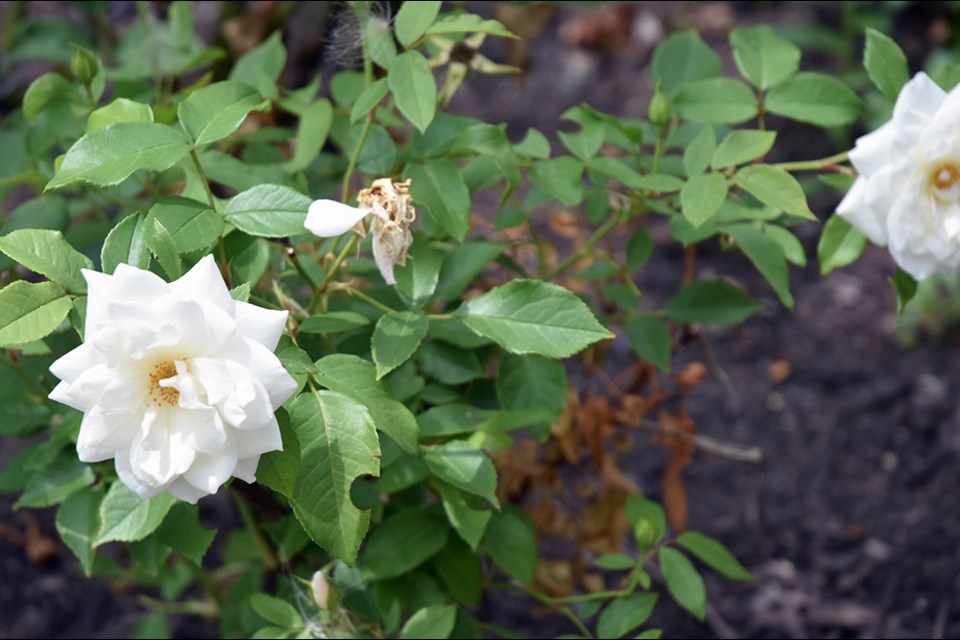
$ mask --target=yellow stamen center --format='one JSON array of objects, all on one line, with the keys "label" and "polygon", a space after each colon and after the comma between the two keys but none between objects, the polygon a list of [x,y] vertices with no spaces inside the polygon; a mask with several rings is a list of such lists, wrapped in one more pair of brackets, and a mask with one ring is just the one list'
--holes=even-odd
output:
[{"label": "yellow stamen center", "polygon": [[932,184],[934,188],[941,192],[950,190],[957,186],[960,181],[960,167],[953,163],[949,162],[936,166],[932,175]]},{"label": "yellow stamen center", "polygon": [[176,388],[160,386],[160,381],[177,375],[176,367],[173,361],[165,361],[159,363],[152,368],[149,374],[149,394],[151,401],[155,404],[165,404],[171,406],[177,406],[179,401],[179,392]]}]

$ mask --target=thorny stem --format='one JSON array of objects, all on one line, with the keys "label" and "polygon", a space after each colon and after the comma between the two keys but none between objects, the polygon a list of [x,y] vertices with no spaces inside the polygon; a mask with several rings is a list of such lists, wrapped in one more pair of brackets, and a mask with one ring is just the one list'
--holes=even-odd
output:
[{"label": "thorny stem", "polygon": [[238,510],[247,530],[250,534],[261,558],[261,562],[266,569],[270,571],[275,570],[279,565],[277,558],[269,544],[265,538],[259,526],[254,518],[249,504],[245,497],[236,489],[232,487],[230,492],[233,497]]},{"label": "thorny stem", "polygon": [[847,161],[849,152],[843,152],[825,158],[813,160],[790,162],[775,163],[770,165],[787,171],[815,171],[827,169],[831,165],[836,165]]},{"label": "thorny stem", "polygon": [[575,251],[562,261],[546,274],[545,279],[553,279],[564,272],[591,251],[595,245],[603,239],[618,226],[625,218],[619,214],[613,215],[600,227]]}]

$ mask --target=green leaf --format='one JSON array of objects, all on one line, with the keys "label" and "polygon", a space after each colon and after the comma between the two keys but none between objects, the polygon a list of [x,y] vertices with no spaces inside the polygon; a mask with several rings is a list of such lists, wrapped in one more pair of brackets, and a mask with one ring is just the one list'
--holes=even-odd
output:
[{"label": "green leaf", "polygon": [[407,361],[413,354],[419,346],[428,329],[428,321],[425,315],[419,311],[389,313],[381,317],[376,326],[371,341],[372,354],[377,370],[377,380]]},{"label": "green leaf", "polygon": [[745,294],[742,290],[721,280],[697,280],[685,286],[670,299],[664,309],[668,317],[676,322],[685,323],[697,322],[724,326],[737,324],[751,315],[764,309],[763,305]]},{"label": "green leaf", "polygon": [[453,440],[447,443],[426,448],[424,459],[432,473],[445,482],[466,492],[483,498],[495,507],[499,508],[499,502],[496,496],[497,475],[492,462],[486,453],[461,440]]},{"label": "green leaf", "polygon": [[[160,222],[169,234],[178,253],[183,254],[207,249],[216,243],[225,228],[222,218],[206,204],[192,199],[176,196],[162,199],[150,208],[147,218],[147,232],[152,231],[154,220]],[[155,240],[148,235],[148,244]]]},{"label": "green leaf", "polygon": [[745,163],[764,156],[771,150],[776,138],[776,132],[772,131],[746,130],[737,130],[729,133],[721,142],[714,153],[711,164],[714,169],[721,169]]},{"label": "green leaf", "polygon": [[442,258],[439,252],[433,248],[426,238],[418,233],[414,235],[414,242],[409,252],[407,265],[395,267],[396,291],[405,302],[412,307],[419,307],[427,303],[435,291],[438,281]]},{"label": "green leaf", "polygon": [[734,59],[741,74],[759,89],[766,90],[782,82],[795,73],[798,69],[801,53],[799,48],[791,42],[777,35],[772,28],[766,25],[736,28],[730,34],[730,43],[733,49]]},{"label": "green leaf", "polygon": [[382,78],[366,86],[351,107],[350,116],[351,123],[355,123],[364,117],[380,103],[387,94],[389,90],[388,82],[386,78]]},{"label": "green leaf", "polygon": [[789,289],[789,276],[787,263],[782,246],[761,228],[751,224],[736,224],[724,228],[736,241],[738,246],[771,285],[774,289],[782,303],[788,308],[793,308],[794,300]]},{"label": "green leaf", "polygon": [[688,176],[694,176],[703,172],[709,166],[711,158],[717,146],[716,136],[713,127],[709,126],[704,126],[699,133],[684,150],[683,157],[684,170]]},{"label": "green leaf", "polygon": [[685,85],[697,81],[716,77],[722,69],[722,62],[719,56],[707,45],[693,29],[673,34],[658,45],[654,53],[651,65],[651,78],[654,88],[660,80],[667,95],[672,97]]},{"label": "green leaf", "polygon": [[329,100],[321,99],[307,106],[300,114],[300,120],[293,157],[283,165],[287,171],[296,172],[305,169],[317,158],[327,139],[333,120],[333,107]]},{"label": "green leaf", "polygon": [[389,19],[372,12],[366,12],[362,18],[364,43],[369,54],[374,63],[385,69],[389,69],[398,55],[393,31]]},{"label": "green leaf", "polygon": [[642,176],[640,180],[636,183],[636,188],[643,189],[656,192],[669,193],[680,191],[685,181],[672,175],[660,174],[652,174],[650,175]]},{"label": "green leaf", "polygon": [[442,2],[438,1],[417,1],[403,4],[397,14],[394,24],[398,41],[405,47],[409,47],[419,39],[434,22],[440,10]]},{"label": "green leaf", "polygon": [[296,516],[306,531],[317,544],[348,565],[355,563],[359,547],[367,531],[370,514],[357,508],[349,495],[354,481],[362,475],[378,476],[380,449],[372,417],[363,405],[342,394],[330,390],[301,394],[289,407],[290,421],[300,444],[302,461],[290,501]]},{"label": "green leaf", "polygon": [[[479,556],[459,539],[451,537],[447,544],[434,558],[434,567],[451,595],[457,600],[465,604],[472,605],[480,604],[483,594],[483,569]],[[456,635],[456,637],[477,637]]]},{"label": "green leaf", "polygon": [[169,232],[158,218],[153,218],[148,241],[148,246],[171,282],[182,275],[182,266],[176,246]]},{"label": "green leaf", "polygon": [[310,198],[286,186],[266,184],[256,186],[237,195],[227,204],[224,214],[227,220],[249,235],[267,237],[287,237],[307,233],[304,224],[309,206],[312,202]]},{"label": "green leaf", "polygon": [[734,124],[750,120],[758,115],[758,105],[756,95],[746,84],[732,78],[720,77],[697,81],[682,87],[673,98],[672,105],[682,118],[708,124]]},{"label": "green leaf", "polygon": [[177,500],[166,491],[148,499],[141,498],[121,482],[117,481],[110,488],[100,507],[100,520],[101,524],[96,537],[94,546],[99,546],[108,542],[117,541],[131,542],[141,540],[156,530]]},{"label": "green leaf", "polygon": [[61,289],[52,283],[30,283],[21,280],[13,282],[0,290],[0,346],[13,347],[44,338],[58,328],[72,307],[71,301]]},{"label": "green leaf", "polygon": [[596,319],[586,305],[570,291],[560,286],[539,281],[522,279],[509,282],[465,303],[455,312],[456,316],[475,332],[496,341],[508,351],[519,354],[532,353],[554,358],[567,357],[600,340],[614,337]]},{"label": "green leaf", "polygon": [[357,312],[341,311],[318,314],[305,319],[300,325],[300,331],[307,333],[337,333],[351,330],[371,324],[369,318]]},{"label": "green leaf", "polygon": [[619,571],[633,569],[637,564],[637,560],[626,554],[617,552],[618,553],[607,553],[595,559],[592,565],[605,570]]},{"label": "green leaf", "polygon": [[494,513],[486,529],[484,536],[484,547],[496,565],[507,574],[528,585],[532,582],[538,559],[535,529],[524,510],[512,505],[505,505],[502,511]]},{"label": "green leaf", "polygon": [[[456,621],[457,605],[433,605],[420,609],[414,613],[402,628],[399,637],[403,639],[420,639],[424,640],[449,638],[453,630]],[[421,4],[417,2],[408,4]]]},{"label": "green leaf", "polygon": [[146,226],[143,215],[138,212],[125,218],[110,231],[105,240],[101,253],[101,263],[104,274],[112,274],[118,265],[124,263],[144,270],[149,266],[151,255],[146,243]]},{"label": "green leaf", "polygon": [[737,185],[750,193],[763,203],[792,215],[811,220],[817,220],[816,216],[809,209],[803,189],[793,176],[781,168],[772,165],[762,164],[745,167],[737,172],[735,180]]},{"label": "green leaf", "polygon": [[590,121],[583,124],[580,131],[573,133],[559,131],[558,136],[566,148],[583,162],[588,162],[597,155],[603,144],[605,137],[605,131],[602,123],[595,121]]},{"label": "green leaf", "polygon": [[431,481],[431,486],[442,499],[444,510],[450,523],[461,539],[475,552],[480,541],[493,514],[492,510],[471,495],[435,477]]},{"label": "green leaf", "polygon": [[526,135],[518,144],[514,145],[515,152],[521,155],[533,158],[542,159],[548,159],[550,156],[550,144],[547,138],[539,131],[531,127],[527,131]]},{"label": "green leaf", "polygon": [[503,244],[481,241],[473,241],[460,244],[444,256],[435,293],[438,298],[445,301],[451,301],[459,298],[466,289],[483,270],[487,266],[494,262],[502,253],[504,249]]},{"label": "green leaf", "polygon": [[633,350],[640,358],[654,364],[657,368],[665,372],[670,372],[672,342],[668,333],[662,322],[654,316],[642,315],[628,320],[624,326],[624,331]]},{"label": "green leaf", "polygon": [[892,284],[897,294],[898,302],[898,315],[901,315],[906,306],[915,295],[917,291],[918,282],[912,276],[901,269],[898,266],[895,275],[889,278],[890,283]]},{"label": "green leaf", "polygon": [[649,259],[652,253],[653,245],[648,229],[642,228],[633,233],[628,241],[626,249],[626,267],[631,273],[640,269]]},{"label": "green leaf", "polygon": [[[390,134],[385,128],[379,125],[371,125],[360,154],[357,166],[361,171],[370,175],[392,175],[397,159],[398,152],[397,147]],[[352,130],[349,148],[353,149],[360,141],[361,130],[363,126],[359,124]]]},{"label": "green leaf", "polygon": [[250,596],[250,603],[256,613],[264,619],[284,629],[290,629],[302,627],[304,623],[299,611],[292,605],[285,600],[260,593]]},{"label": "green leaf", "polygon": [[864,53],[864,66],[871,80],[889,100],[895,101],[904,85],[910,80],[909,71],[906,56],[894,40],[874,29],[866,28],[866,43]]},{"label": "green leaf", "polygon": [[363,568],[372,580],[382,580],[403,575],[421,564],[441,550],[447,544],[448,530],[443,521],[435,515],[423,510],[409,509],[396,515],[379,525],[370,536],[367,542],[363,559]]},{"label": "green leaf", "polygon": [[42,274],[50,280],[59,284],[69,291],[82,294],[86,292],[86,283],[80,269],[93,269],[93,263],[84,255],[75,250],[64,238],[60,231],[33,229],[20,229],[0,237],[0,250],[12,259],[32,271]]},{"label": "green leaf", "polygon": [[484,19],[477,15],[464,13],[446,15],[432,24],[427,30],[427,35],[438,35],[468,33],[481,33],[511,38],[518,38],[502,24],[496,20]]},{"label": "green leaf", "polygon": [[662,547],[659,553],[658,560],[670,594],[678,604],[699,620],[704,620],[706,608],[706,591],[702,578],[693,565],[681,552],[669,547]]},{"label": "green leaf", "polygon": [[825,275],[837,268],[851,264],[858,259],[866,247],[867,239],[865,235],[841,216],[833,215],[826,222],[821,233],[817,248],[818,259],[820,263],[821,275]]},{"label": "green leaf", "polygon": [[597,623],[597,638],[620,638],[647,621],[656,605],[658,594],[654,593],[634,593],[627,596],[614,599],[602,612]]},{"label": "green leaf", "polygon": [[88,134],[103,129],[112,124],[119,122],[154,122],[153,110],[149,105],[124,98],[116,98],[113,102],[90,113],[88,118],[86,132]]},{"label": "green leaf", "polygon": [[272,99],[277,97],[278,93],[276,84],[283,70],[286,60],[286,52],[283,44],[281,31],[277,30],[259,45],[242,56],[231,69],[228,79],[251,84],[264,96]]},{"label": "green leaf", "polygon": [[[37,399],[26,395],[26,389],[19,385],[9,385],[5,387],[11,394],[5,394],[0,401],[0,435],[19,437],[29,436],[50,424],[51,410]],[[21,349],[27,345],[20,345]]]},{"label": "green leaf", "polygon": [[94,537],[99,527],[99,507],[105,495],[102,490],[92,488],[74,494],[65,500],[57,510],[56,519],[56,528],[65,545],[73,552],[80,562],[86,576],[90,576],[92,571],[95,552],[93,545]]},{"label": "green leaf", "polygon": [[277,418],[282,440],[282,450],[269,452],[261,456],[256,473],[257,482],[261,483],[288,498],[292,497],[296,486],[296,480],[299,474],[302,455],[299,441],[290,424],[289,414],[282,410],[277,412]]},{"label": "green leaf", "polygon": [[437,88],[433,73],[425,57],[419,51],[408,51],[395,59],[389,71],[388,80],[397,107],[403,115],[407,117],[413,125],[423,133],[429,125],[436,114]]},{"label": "green leaf", "polygon": [[21,229],[47,229],[65,231],[69,225],[70,217],[67,201],[54,193],[33,198],[16,207],[0,224],[5,233]]},{"label": "green leaf", "polygon": [[765,106],[768,112],[796,120],[826,127],[843,125],[852,123],[859,117],[863,109],[862,101],[846,84],[836,78],[816,72],[801,72],[772,89],[765,98]]},{"label": "green leaf", "polygon": [[483,376],[484,372],[480,365],[477,355],[474,351],[435,341],[431,341],[422,345],[417,355],[423,373],[444,384],[453,385],[465,384]]},{"label": "green leaf", "polygon": [[238,129],[251,111],[266,109],[270,103],[263,98],[258,90],[247,84],[230,80],[215,83],[193,92],[178,107],[178,117],[185,130],[197,146],[225,138]]},{"label": "green leaf", "polygon": [[77,182],[85,182],[100,186],[111,186],[119,183],[138,170],[163,171],[170,168],[191,151],[190,142],[182,132],[169,126],[151,122],[118,122],[105,128],[83,136],[68,150],[57,172],[46,186],[44,191],[61,187]]},{"label": "green leaf", "polygon": [[344,354],[336,354],[319,359],[316,364],[318,371],[314,376],[318,383],[327,388],[345,395],[366,406],[373,418],[374,425],[393,439],[407,455],[415,456],[419,455],[418,440],[419,431],[416,420],[413,415],[404,405],[394,400],[383,383],[376,380],[376,371],[374,365],[358,357]]},{"label": "green leaf", "polygon": [[59,503],[94,483],[95,477],[89,465],[83,463],[78,460],[61,457],[48,468],[42,469],[29,478],[25,485],[23,492],[13,506],[14,510],[26,507],[31,508],[39,508],[51,506]]},{"label": "green leaf", "polygon": [[536,355],[522,355],[506,354],[501,362],[496,380],[497,395],[503,409],[543,409],[552,416],[551,422],[559,417],[566,405],[568,393],[568,382],[565,368],[561,363]]},{"label": "green leaf", "polygon": [[568,205],[578,205],[583,199],[583,194],[582,174],[585,167],[581,161],[571,156],[562,156],[548,160],[538,160],[533,162],[528,173],[530,180],[539,188],[551,196]]},{"label": "green leaf", "polygon": [[680,196],[683,216],[695,227],[699,227],[713,216],[723,203],[727,196],[728,188],[726,178],[720,173],[712,172],[694,176],[683,185]]},{"label": "green leaf", "polygon": [[61,74],[50,72],[42,75],[32,82],[25,93],[23,99],[23,114],[28,124],[34,124],[38,115],[50,102],[62,97],[74,103],[79,103],[83,100],[80,86],[70,81]]},{"label": "green leaf", "polygon": [[156,536],[159,542],[173,549],[201,567],[203,558],[216,536],[216,530],[208,530],[201,526],[199,519],[199,511],[198,506],[180,502],[173,507],[156,532]]},{"label": "green leaf", "polygon": [[416,164],[408,165],[404,176],[411,178],[410,192],[415,202],[422,203],[428,207],[432,216],[443,230],[460,242],[465,240],[469,227],[471,211],[471,200],[470,193],[456,165],[446,158],[431,158],[422,165]]},{"label": "green leaf", "polygon": [[752,580],[752,575],[730,552],[722,543],[699,532],[688,531],[681,534],[677,537],[677,543],[713,569],[728,578],[735,580]]},{"label": "green leaf", "polygon": [[807,262],[805,250],[799,239],[788,228],[773,224],[763,226],[764,232],[774,241],[778,244],[786,260],[790,263],[800,267],[805,267]]}]

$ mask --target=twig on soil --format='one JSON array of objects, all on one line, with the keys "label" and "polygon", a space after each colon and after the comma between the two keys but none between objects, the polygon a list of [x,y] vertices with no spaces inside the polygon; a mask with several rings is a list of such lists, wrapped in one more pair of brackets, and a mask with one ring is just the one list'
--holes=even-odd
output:
[{"label": "twig on soil", "polygon": [[739,400],[738,393],[732,382],[730,377],[726,372],[719,364],[714,355],[708,340],[704,334],[699,333],[698,338],[702,348],[705,362],[709,370],[718,380],[731,401],[735,403]]},{"label": "twig on soil", "polygon": [[642,420],[636,425],[645,430],[663,433],[680,439],[690,443],[705,452],[716,456],[738,461],[757,463],[761,461],[763,457],[762,450],[756,446],[727,443],[711,437],[699,434],[692,434],[652,421]]}]

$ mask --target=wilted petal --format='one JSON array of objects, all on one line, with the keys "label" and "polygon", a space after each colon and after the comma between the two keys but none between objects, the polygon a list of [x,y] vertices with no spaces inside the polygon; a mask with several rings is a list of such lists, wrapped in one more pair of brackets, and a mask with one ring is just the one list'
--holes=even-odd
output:
[{"label": "wilted petal", "polygon": [[314,234],[321,237],[335,237],[343,234],[350,230],[354,225],[371,212],[370,207],[356,208],[334,200],[322,199],[311,202],[305,222],[305,227]]}]

